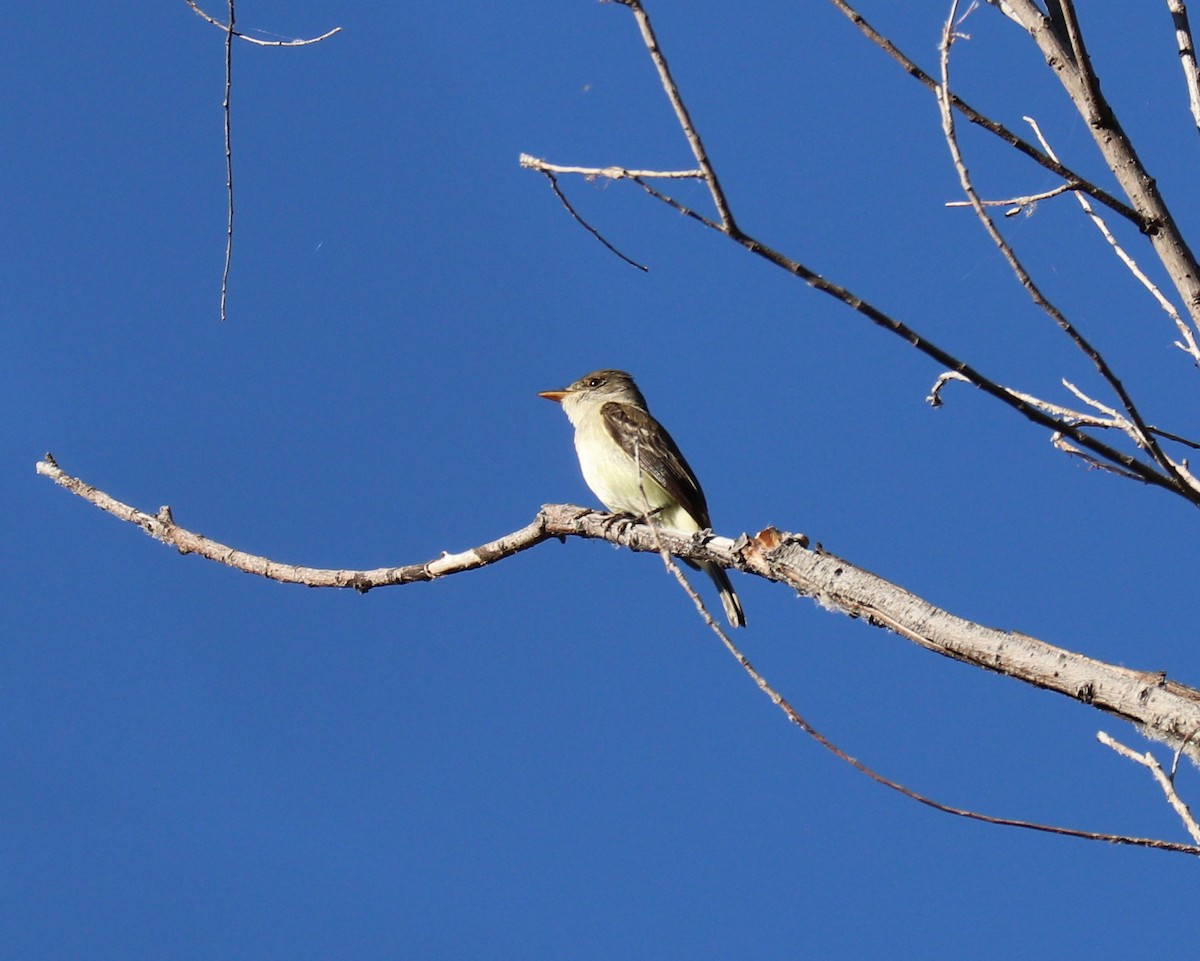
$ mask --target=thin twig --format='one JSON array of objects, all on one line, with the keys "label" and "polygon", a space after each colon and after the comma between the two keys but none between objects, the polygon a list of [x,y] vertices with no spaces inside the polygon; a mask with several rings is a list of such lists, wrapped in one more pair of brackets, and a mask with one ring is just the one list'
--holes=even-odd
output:
[{"label": "thin twig", "polygon": [[1105,732],[1101,731],[1096,734],[1098,740],[1122,756],[1147,768],[1158,783],[1171,807],[1180,818],[1189,834],[1196,843],[1200,845],[1200,826],[1187,804],[1180,797],[1175,789],[1172,778],[1165,773],[1159,763],[1149,751],[1139,754],[1127,746],[1116,741]]},{"label": "thin twig", "polygon": [[[1049,199],[1075,189],[1072,184],[1062,184],[1057,187],[1040,193],[1007,199],[993,200],[980,199],[980,203],[984,206],[1001,206],[1017,208],[1006,212],[1006,216],[1011,216],[1023,208],[1044,200]],[[972,207],[971,201],[950,201],[945,203],[945,207]]]},{"label": "thin twig", "polygon": [[219,313],[221,321],[227,320],[228,285],[231,268],[234,225],[234,194],[231,135],[232,46],[235,37],[260,46],[295,47],[317,43],[338,33],[342,28],[336,27],[317,37],[279,41],[268,41],[247,36],[235,29],[235,0],[228,0],[228,23],[222,23],[203,10],[195,0],[185,0],[189,7],[201,18],[223,31],[225,35],[225,84],[223,105],[225,154],[227,181],[227,235],[221,284]]},{"label": "thin twig", "polygon": [[184,0],[194,12],[209,23],[226,32],[232,32],[234,36],[247,42],[262,46],[294,47],[308,45],[322,41],[341,31],[342,27],[336,27],[319,36],[311,38],[280,41],[267,41],[245,35],[232,29],[232,18],[230,24],[225,24],[212,17],[199,7],[194,0]]},{"label": "thin twig", "polygon": [[615,180],[628,179],[705,179],[705,173],[700,170],[677,170],[673,171],[633,170],[617,166],[595,167],[568,166],[553,164],[525,153],[520,153],[519,162],[521,167],[540,171],[546,173],[581,175],[589,179],[603,178]]},{"label": "thin twig", "polygon": [[541,172],[545,175],[551,186],[554,193],[573,218],[609,250],[623,261],[643,272],[648,272],[649,268],[627,256],[606,239],[602,234],[579,214],[562,191],[559,186],[556,174],[544,168]]},{"label": "thin twig", "polygon": [[1130,480],[1138,480],[1137,475],[1117,465],[1098,458],[1067,440],[1063,434],[1059,433],[1051,436],[1050,440],[1053,447],[1061,452],[1079,459],[1091,467]]},{"label": "thin twig", "polygon": [[1173,755],[1172,764],[1169,776],[1173,782],[1177,774],[1179,763],[1189,744],[1200,733],[1200,729],[1196,729],[1187,735],[1178,745]]},{"label": "thin twig", "polygon": [[[635,177],[632,180],[651,196],[675,210],[681,214],[700,223],[704,226],[720,233],[724,233],[720,223],[690,208],[666,194],[658,190],[641,178]],[[742,243],[747,236],[743,234],[736,238],[737,242]]]},{"label": "thin twig", "polygon": [[[1005,388],[1015,397],[1067,423],[1079,426],[1106,429],[1116,429],[1127,433],[1133,428],[1128,420],[1118,415],[1110,408],[1104,407],[1114,415],[1108,419],[1097,417],[1057,404],[1042,399],[1027,393]],[[946,384],[952,380],[970,383],[968,379],[953,371],[944,371],[936,380],[926,401],[935,408],[943,405],[941,394]],[[1147,430],[1154,435],[1196,450],[1200,450],[1200,443],[1178,434],[1147,424]],[[1101,406],[1098,402],[1085,396],[1071,383],[1063,378],[1063,386],[1093,406]]]},{"label": "thin twig", "polygon": [[226,247],[220,292],[220,319],[223,323],[227,318],[228,283],[231,266],[234,224],[234,192],[231,138],[232,53],[235,17],[235,0],[228,0],[229,22],[226,30],[225,47],[225,92],[223,104],[225,152],[227,179],[227,199],[228,203]]},{"label": "thin twig", "polygon": [[[1196,363],[1200,365],[1200,348],[1191,327],[1186,323],[1175,307],[1162,293],[1118,242],[1105,221],[1093,208],[1086,196],[1077,192],[1076,197],[1083,210],[1129,271],[1155,299],[1163,311],[1172,319],[1183,342],[1176,342],[1176,346],[1191,356]],[[1025,115],[1024,120],[1030,125],[1042,146],[1050,156],[1056,156],[1035,119]]]}]

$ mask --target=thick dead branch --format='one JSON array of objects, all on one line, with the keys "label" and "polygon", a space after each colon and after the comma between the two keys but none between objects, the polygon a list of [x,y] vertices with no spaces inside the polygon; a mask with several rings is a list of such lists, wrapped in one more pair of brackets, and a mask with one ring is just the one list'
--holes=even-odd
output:
[{"label": "thick dead branch", "polygon": [[1093,139],[1117,181],[1146,225],[1145,231],[1180,295],[1195,325],[1200,323],[1200,267],[1159,191],[1156,181],[1148,172],[1110,105],[1101,92],[1099,80],[1090,59],[1072,0],[1060,0],[1055,6],[1057,18],[1053,21],[1031,0],[988,0],[1031,35],[1091,132]]},{"label": "thick dead branch", "polygon": [[1176,746],[1186,743],[1189,757],[1200,761],[1200,744],[1189,740],[1200,727],[1200,691],[1169,680],[1164,674],[1134,670],[1098,661],[1020,633],[992,628],[957,617],[894,584],[827,552],[807,549],[807,539],[768,528],[755,537],[738,539],[674,532],[632,522],[613,523],[613,516],[571,505],[545,505],[526,526],[474,548],[415,563],[367,570],[330,570],[281,563],[224,545],[176,524],[168,507],[149,515],[67,474],[49,456],[37,464],[37,472],[110,514],[142,528],[146,533],[184,553],[194,553],[239,570],[284,582],[360,590],[425,581],[486,566],[554,538],[579,537],[604,540],[642,552],[666,550],[674,556],[713,563],[784,584],[824,606],[884,628],[934,652],[1056,692],[1138,725],[1147,736]]},{"label": "thick dead branch", "polygon": [[1178,50],[1188,92],[1190,108],[1194,123],[1200,130],[1200,76],[1198,72],[1194,41],[1185,0],[1167,0],[1167,5],[1174,23]]}]

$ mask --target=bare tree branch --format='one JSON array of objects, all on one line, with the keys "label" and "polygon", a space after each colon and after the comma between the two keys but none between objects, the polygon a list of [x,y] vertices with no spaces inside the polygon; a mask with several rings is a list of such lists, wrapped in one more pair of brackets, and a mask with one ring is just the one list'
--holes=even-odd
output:
[{"label": "bare tree branch", "polygon": [[827,552],[807,549],[807,538],[767,528],[751,539],[744,536],[736,541],[702,532],[691,534],[659,529],[571,505],[545,505],[526,526],[477,547],[417,563],[366,570],[329,570],[284,564],[225,545],[176,525],[168,507],[149,515],[65,473],[49,455],[37,465],[37,472],[90,503],[184,553],[194,553],[233,568],[283,582],[366,591],[378,587],[407,584],[477,569],[555,538],[578,537],[604,540],[640,552],[658,552],[662,547],[675,556],[732,568],[785,585],[824,606],[886,629],[936,653],[1058,693],[1138,725],[1146,736],[1185,748],[1192,760],[1200,760],[1200,744],[1189,739],[1200,727],[1200,691],[1170,680],[1162,673],[1138,671],[1092,659],[1020,633],[987,627],[958,617],[873,574]]},{"label": "bare tree branch", "polygon": [[1035,304],[1050,317],[1092,364],[1119,399],[1135,430],[1128,432],[1139,448],[1146,450],[1162,470],[1171,477],[1181,489],[1189,487],[1177,466],[1163,451],[1155,438],[1148,430],[1140,412],[1121,381],[1100,353],[1044,294],[1000,232],[986,210],[975,189],[958,143],[952,106],[949,97],[950,54],[960,22],[958,16],[959,0],[951,0],[950,10],[943,29],[940,47],[941,81],[938,88],[938,98],[944,135],[963,190],[985,230]]},{"label": "bare tree branch", "polygon": [[1117,181],[1143,220],[1146,234],[1176,287],[1194,324],[1200,325],[1200,267],[1159,191],[1156,181],[1146,169],[1132,143],[1100,89],[1100,84],[1085,46],[1072,0],[1059,0],[1058,6],[1062,14],[1061,30],[1032,0],[987,0],[1030,34],[1091,132],[1093,139]]},{"label": "bare tree branch", "polygon": [[[986,207],[1002,206],[1016,208],[1005,212],[1005,217],[1012,216],[1020,212],[1023,208],[1032,206],[1041,201],[1055,197],[1075,189],[1069,184],[1062,184],[1057,187],[1035,194],[1016,197],[1007,199],[989,200],[980,198],[979,203]],[[951,208],[972,206],[971,201],[949,201],[944,205]]]},{"label": "bare tree branch", "polygon": [[225,81],[223,105],[225,154],[227,183],[227,233],[220,291],[219,317],[223,323],[227,318],[228,286],[231,269],[235,211],[231,136],[232,48],[235,37],[260,46],[291,47],[303,46],[319,42],[339,32],[342,28],[336,27],[320,36],[307,39],[268,41],[247,36],[235,29],[236,13],[234,0],[228,0],[228,23],[222,23],[201,9],[195,0],[184,0],[198,16],[225,32]]},{"label": "bare tree branch", "polygon": [[[1112,409],[1085,395],[1070,382],[1064,379],[1061,383],[1071,392],[1090,406],[1102,410],[1104,416],[1086,413],[1019,391],[1008,389],[1012,396],[1065,424],[1080,428],[1121,431],[1137,443],[1138,431],[1135,425]],[[1054,432],[1049,440],[1056,449],[1080,459],[1091,466],[1131,480],[1140,480],[1139,476],[1123,467],[1098,458],[1067,441],[1061,432]],[[945,386],[952,381],[970,382],[955,371],[945,371],[936,379],[926,400],[935,408],[943,405],[942,393]],[[1200,449],[1200,443],[1148,424],[1145,429],[1155,436],[1194,449]],[[1200,490],[1200,484],[1187,468],[1185,460],[1176,465],[1177,471],[1191,488]]]},{"label": "bare tree branch", "polygon": [[[825,293],[836,298],[884,329],[902,338],[913,347],[979,389],[1010,407],[1029,420],[1069,440],[1073,449],[1080,449],[1097,463],[1110,465],[1121,474],[1173,492],[1200,506],[1200,491],[1187,482],[1177,469],[1159,468],[1107,445],[1086,433],[1078,425],[1056,419],[1022,400],[1019,393],[1006,388],[927,339],[916,331],[845,288],[826,279],[812,269],[772,248],[736,227],[731,230],[725,221],[718,223],[657,190],[641,177],[629,176],[650,195],[700,223],[725,235],[752,253],[765,259]],[[682,104],[682,100],[668,71],[660,70],[660,79],[670,102]],[[561,168],[522,154],[522,165],[536,169],[544,166]],[[636,5],[639,21],[648,21],[648,16],[639,1]],[[656,53],[659,46],[651,31],[650,38]],[[604,168],[584,168],[591,175]],[[701,171],[711,170],[706,157]],[[695,133],[691,120],[687,118],[688,129]]]},{"label": "bare tree branch", "polygon": [[650,170],[631,170],[616,166],[596,167],[565,166],[550,163],[522,152],[519,156],[520,167],[537,170],[544,173],[581,175],[589,179],[603,178],[615,180],[628,179],[638,180],[647,179],[705,179],[705,173],[701,170],[656,171]]}]

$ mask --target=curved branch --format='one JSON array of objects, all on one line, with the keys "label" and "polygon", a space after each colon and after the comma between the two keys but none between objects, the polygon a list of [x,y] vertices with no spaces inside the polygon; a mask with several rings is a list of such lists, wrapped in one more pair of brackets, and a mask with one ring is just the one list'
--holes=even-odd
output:
[{"label": "curved branch", "polygon": [[341,31],[342,27],[336,27],[319,36],[313,38],[278,41],[268,41],[248,36],[242,33],[232,29],[233,23],[225,24],[211,16],[198,6],[195,0],[185,0],[191,9],[204,20],[222,30],[247,42],[260,46],[295,47],[313,44],[324,40]]},{"label": "curved branch", "polygon": [[36,467],[37,472],[102,510],[139,527],[150,536],[186,554],[192,553],[243,572],[282,582],[314,587],[351,588],[364,593],[373,588],[433,580],[438,577],[475,569],[524,550],[557,535],[547,530],[541,513],[527,526],[495,540],[458,554],[446,554],[425,562],[366,570],[334,570],[287,564],[239,550],[177,525],[168,506],[161,507],[155,515],[141,511],[62,471],[48,452]]},{"label": "curved branch", "polygon": [[752,538],[741,536],[737,541],[705,533],[690,534],[660,529],[571,505],[545,505],[525,527],[468,550],[412,564],[368,570],[329,570],[283,564],[224,545],[177,525],[168,507],[149,515],[65,473],[49,455],[37,465],[37,472],[110,514],[142,528],[147,534],[185,553],[194,553],[242,571],[285,582],[365,591],[378,587],[424,581],[483,567],[554,538],[578,537],[603,540],[641,552],[666,551],[681,558],[714,563],[783,584],[824,606],[880,626],[933,652],[1055,692],[1138,725],[1145,735],[1183,748],[1189,757],[1200,762],[1200,744],[1191,739],[1200,726],[1200,691],[1169,680],[1164,673],[1138,671],[1092,659],[1021,633],[992,628],[960,618],[888,581],[824,551],[807,549],[807,538],[767,528]]}]

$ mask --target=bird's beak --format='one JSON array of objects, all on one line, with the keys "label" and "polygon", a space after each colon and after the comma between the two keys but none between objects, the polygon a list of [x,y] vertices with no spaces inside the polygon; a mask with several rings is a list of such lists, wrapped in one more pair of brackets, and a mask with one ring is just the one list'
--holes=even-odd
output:
[{"label": "bird's beak", "polygon": [[560,403],[567,397],[570,392],[565,390],[557,390],[555,391],[551,391],[539,392],[538,396],[556,402]]}]

